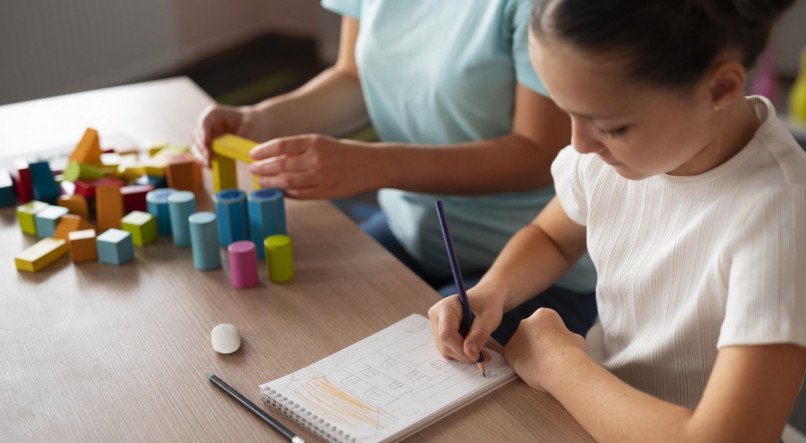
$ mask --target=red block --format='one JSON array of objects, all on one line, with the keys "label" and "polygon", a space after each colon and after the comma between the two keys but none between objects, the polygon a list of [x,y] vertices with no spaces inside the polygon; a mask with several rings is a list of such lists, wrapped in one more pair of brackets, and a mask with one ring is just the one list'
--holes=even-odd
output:
[{"label": "red block", "polygon": [[79,180],[75,181],[75,193],[83,196],[88,199],[95,198],[95,188],[99,185],[104,185],[108,184],[117,185],[118,187],[122,187],[126,185],[126,182],[116,177],[106,177],[101,179],[89,182]]},{"label": "red block", "polygon": [[15,177],[17,189],[17,197],[20,204],[26,203],[33,200],[33,185],[29,167],[27,161],[22,159],[14,160],[14,166],[16,170],[16,175]]},{"label": "red block", "polygon": [[128,213],[132,211],[137,211],[148,212],[147,207],[146,194],[155,189],[155,185],[132,185],[121,187],[121,192],[124,204],[124,213]]}]

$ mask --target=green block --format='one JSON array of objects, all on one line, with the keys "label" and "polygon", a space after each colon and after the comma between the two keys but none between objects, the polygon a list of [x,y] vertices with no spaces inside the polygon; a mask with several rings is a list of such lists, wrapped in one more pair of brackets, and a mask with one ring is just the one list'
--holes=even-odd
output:
[{"label": "green block", "polygon": [[132,237],[132,241],[135,246],[142,247],[151,243],[156,240],[158,235],[157,224],[155,217],[149,213],[138,211],[132,211],[120,220],[122,229],[130,233]]},{"label": "green block", "polygon": [[30,235],[36,235],[37,231],[35,221],[35,215],[49,206],[49,204],[39,201],[34,200],[18,207],[16,212],[19,224],[24,233]]},{"label": "green block", "polygon": [[286,282],[294,278],[294,264],[291,238],[286,235],[270,235],[264,241],[265,255],[268,268],[269,277],[271,281],[278,283]]},{"label": "green block", "polygon": [[104,177],[104,171],[98,167],[73,161],[70,161],[62,173],[65,180],[73,182],[78,180],[89,181],[93,181]]}]

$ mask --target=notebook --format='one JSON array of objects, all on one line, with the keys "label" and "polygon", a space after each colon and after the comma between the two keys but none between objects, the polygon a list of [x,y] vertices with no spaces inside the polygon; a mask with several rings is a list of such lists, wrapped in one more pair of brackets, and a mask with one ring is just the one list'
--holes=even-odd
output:
[{"label": "notebook", "polygon": [[260,386],[263,399],[324,439],[331,441],[345,441],[375,442],[396,440],[407,436],[515,378],[514,372],[506,363],[502,355],[489,350],[493,360],[486,364],[487,378],[482,377],[476,365],[444,359],[437,351],[431,334],[428,319],[420,315],[414,314],[356,343],[309,366]]}]

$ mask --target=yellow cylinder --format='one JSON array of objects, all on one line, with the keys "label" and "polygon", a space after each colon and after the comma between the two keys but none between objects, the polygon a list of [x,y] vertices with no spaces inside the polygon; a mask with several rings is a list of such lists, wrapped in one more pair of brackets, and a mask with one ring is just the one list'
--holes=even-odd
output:
[{"label": "yellow cylinder", "polygon": [[272,235],[265,238],[264,243],[266,261],[268,268],[268,274],[271,281],[278,283],[286,282],[294,278],[294,269],[292,245],[291,238],[287,235]]}]

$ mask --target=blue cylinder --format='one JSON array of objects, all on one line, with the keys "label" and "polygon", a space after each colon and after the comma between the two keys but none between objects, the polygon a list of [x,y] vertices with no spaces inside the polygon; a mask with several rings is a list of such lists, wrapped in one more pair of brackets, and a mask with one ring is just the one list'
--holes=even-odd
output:
[{"label": "blue cylinder", "polygon": [[171,225],[168,201],[168,196],[176,191],[171,188],[154,189],[146,194],[147,211],[154,216],[157,221],[158,231],[159,235],[171,235]]},{"label": "blue cylinder", "polygon": [[176,191],[168,196],[169,208],[171,225],[171,229],[173,236],[174,244],[179,247],[187,247],[191,245],[190,232],[188,219],[192,214],[196,212],[196,202],[194,194],[188,191]]},{"label": "blue cylinder", "polygon": [[[254,191],[249,195],[248,202],[248,206],[250,229],[252,240],[256,245],[262,245],[266,237],[273,235],[286,235],[286,225],[283,193],[277,189],[266,188]],[[257,254],[259,259],[265,259],[265,253],[264,248],[258,247]]]},{"label": "blue cylinder", "polygon": [[249,240],[249,228],[246,192],[236,189],[227,189],[217,193],[213,196],[215,211],[218,221],[220,245],[227,248],[231,243],[242,240]]},{"label": "blue cylinder", "polygon": [[194,265],[198,270],[205,271],[215,269],[221,267],[219,240],[215,213],[207,212],[198,212],[191,215],[188,219],[190,230],[192,253]]}]

